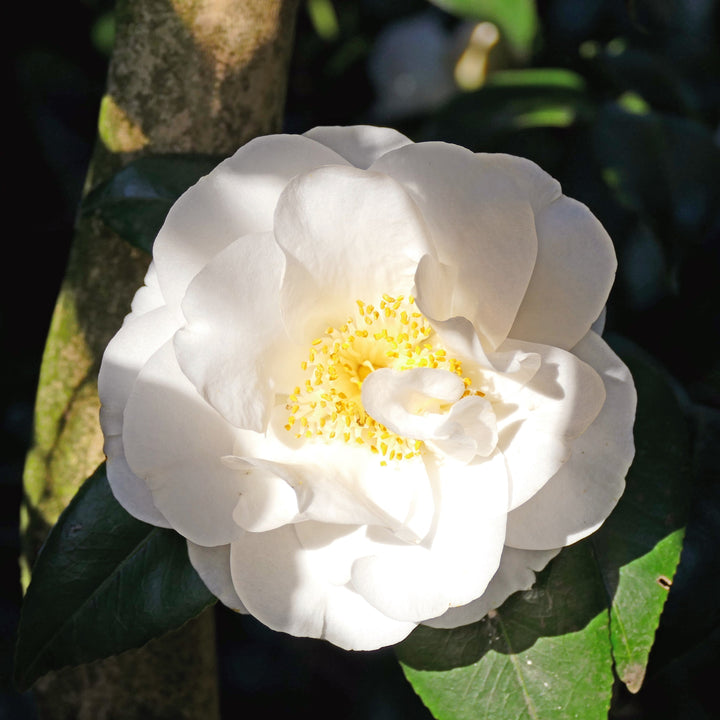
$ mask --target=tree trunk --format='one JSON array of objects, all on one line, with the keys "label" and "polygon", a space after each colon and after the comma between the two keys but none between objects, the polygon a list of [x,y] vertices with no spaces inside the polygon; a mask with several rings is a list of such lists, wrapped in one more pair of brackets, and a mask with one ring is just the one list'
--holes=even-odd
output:
[{"label": "tree trunk", "polygon": [[[136,157],[151,153],[207,153],[228,155],[255,136],[280,130],[297,0],[118,0],[116,40],[99,117],[98,138],[85,185],[85,193]],[[118,238],[96,218],[79,218],[67,268],[53,316],[42,363],[35,413],[35,439],[26,462],[21,520],[23,535],[23,585],[27,586],[31,566],[46,535],[79,486],[104,459],[98,417],[97,374],[103,349],[120,326],[134,292],[141,284],[150,258]],[[85,666],[49,674],[36,684],[35,691],[42,720],[193,718],[208,720],[219,717],[212,614],[207,612],[184,627],[139,649]]]}]

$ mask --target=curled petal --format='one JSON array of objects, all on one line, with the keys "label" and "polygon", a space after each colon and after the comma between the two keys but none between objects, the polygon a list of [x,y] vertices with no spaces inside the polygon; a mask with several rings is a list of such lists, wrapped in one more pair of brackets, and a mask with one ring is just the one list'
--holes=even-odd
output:
[{"label": "curled petal", "polygon": [[587,430],[569,444],[571,454],[568,460],[540,491],[510,513],[508,517],[508,544],[518,548],[541,549],[573,543],[595,531],[608,516],[622,494],[625,484],[624,479],[635,453],[632,432],[636,403],[636,393],[629,371],[600,337],[590,332],[572,351],[593,367],[602,379],[606,390],[606,400],[599,414]]},{"label": "curled petal", "polygon": [[[369,169],[388,174],[403,185],[415,202],[428,227],[437,261],[457,271],[457,282],[453,288],[449,314],[435,319],[444,320],[457,315],[467,318],[493,350],[507,337],[530,281],[537,253],[534,214],[525,189],[492,155],[476,155],[459,146],[432,142],[405,146],[378,159]],[[427,293],[422,278],[417,294]]]},{"label": "curled petal", "polygon": [[500,414],[498,446],[505,456],[510,476],[510,509],[517,507],[534,495],[560,468],[570,457],[570,440],[581,435],[598,415],[605,400],[605,390],[601,378],[593,368],[573,354],[566,351],[536,344],[509,340],[500,349],[510,351],[518,350],[538,354],[542,359],[540,367],[529,382],[519,387],[510,379],[499,376],[495,378],[495,390],[502,398],[502,404],[511,409],[505,414],[498,408]]},{"label": "curled petal", "polygon": [[468,462],[476,456],[487,457],[494,451],[497,445],[498,437],[496,418],[492,406],[486,399],[476,396],[468,396],[455,403],[449,412],[444,424],[432,442],[434,446],[454,459],[464,462]]},{"label": "curled petal", "polygon": [[442,369],[416,368],[400,371],[383,367],[369,374],[362,385],[362,404],[368,414],[391,431],[402,437],[424,440],[434,438],[446,421],[445,415],[449,405],[460,399],[465,388],[462,379],[456,374]]}]

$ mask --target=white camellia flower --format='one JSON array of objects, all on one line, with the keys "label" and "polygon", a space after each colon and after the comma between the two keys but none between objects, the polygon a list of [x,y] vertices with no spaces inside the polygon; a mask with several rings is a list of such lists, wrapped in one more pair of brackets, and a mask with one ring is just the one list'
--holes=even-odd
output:
[{"label": "white camellia flower", "polygon": [[618,501],[633,454],[634,387],[627,369],[592,327],[603,311],[617,266],[611,240],[587,207],[562,195],[559,184],[529,160],[504,155],[478,154],[445,142],[414,143],[391,129],[318,127],[302,136],[278,135],[254,139],[186,192],[174,205],[154,245],[154,261],[122,327],[106,349],[99,380],[109,480],[117,499],[135,518],[174,529],[187,539],[190,559],[205,583],[225,604],[292,635],[322,637],[344,648],[371,649],[399,642],[419,623],[448,628],[476,621],[518,589],[527,589],[552,555],[598,528]]}]

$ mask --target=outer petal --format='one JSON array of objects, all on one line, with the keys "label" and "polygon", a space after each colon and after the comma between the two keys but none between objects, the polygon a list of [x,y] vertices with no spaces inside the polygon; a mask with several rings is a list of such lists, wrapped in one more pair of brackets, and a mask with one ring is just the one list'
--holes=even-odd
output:
[{"label": "outer petal", "polygon": [[247,533],[232,544],[231,555],[232,577],[238,594],[246,608],[259,620],[271,628],[298,636],[323,638],[345,649],[370,650],[399,642],[415,627],[415,623],[392,620],[371,606],[349,585],[350,563],[366,547],[365,529],[351,526],[335,526],[325,523],[308,522],[297,525],[288,525],[266,533]]},{"label": "outer petal", "polygon": [[232,509],[236,506],[241,488],[237,471],[225,466],[220,458],[232,453],[236,432],[197,392],[178,367],[171,342],[167,342],[144,366],[136,381],[125,411],[123,438],[128,464],[134,473],[145,480],[152,493],[154,503],[175,529],[192,542],[207,546],[228,544],[239,531],[232,518]]},{"label": "outer petal", "polygon": [[240,613],[247,613],[233,586],[230,568],[230,545],[224,545],[216,547],[203,547],[188,541],[188,554],[192,565],[208,588],[223,604]]},{"label": "outer petal", "polygon": [[624,479],[634,454],[632,432],[636,403],[636,393],[629,371],[599,336],[591,332],[572,350],[582,359],[594,367],[604,382],[606,390],[606,401],[599,415],[586,431],[570,443],[571,457],[539,492],[509,514],[507,543],[515,547],[534,549],[540,549],[570,544],[594,532],[608,516],[622,494],[625,484]]},{"label": "outer petal", "polygon": [[380,300],[383,293],[408,293],[412,287],[414,274],[419,260],[430,249],[421,217],[406,192],[392,179],[379,174],[345,167],[325,167],[302,175],[289,184],[279,201],[275,221],[276,239],[286,254],[286,271],[282,289],[282,307],[288,330],[292,335],[311,340],[306,334],[324,331],[328,323],[344,321],[348,313],[354,311],[356,298],[373,303]]},{"label": "outer petal", "polygon": [[512,337],[570,349],[586,334],[603,309],[613,283],[617,264],[612,242],[601,224],[583,204],[563,196],[538,213],[535,218],[538,241],[538,257],[528,289],[510,333]]},{"label": "outer petal", "polygon": [[534,495],[560,468],[568,459],[571,451],[568,441],[581,435],[598,415],[605,400],[605,390],[602,380],[593,368],[567,351],[536,344],[508,340],[500,350],[516,350],[539,354],[542,360],[538,371],[527,384],[516,390],[513,381],[499,376],[495,380],[495,388],[507,408],[517,408],[506,414],[496,404],[496,411],[500,413],[498,446],[505,456],[510,476],[510,509],[517,507]]},{"label": "outer petal", "polygon": [[507,478],[501,454],[497,453],[487,460],[467,465],[453,463],[436,468],[438,487],[438,507],[434,531],[421,543],[415,546],[392,544],[382,539],[382,534],[370,535],[378,540],[374,554],[358,559],[353,566],[352,579],[354,587],[373,605],[386,615],[402,620],[421,621],[441,614],[453,605],[464,605],[482,594],[499,565],[505,534],[507,498]]},{"label": "outer petal", "polygon": [[408,138],[395,130],[388,128],[363,125],[358,125],[349,127],[337,126],[315,127],[303,135],[332,149],[356,167],[362,169],[366,169],[378,158],[384,154],[398,148],[413,143]]},{"label": "outer petal", "polygon": [[477,622],[490,611],[501,606],[510,595],[518,591],[530,589],[535,581],[535,573],[543,569],[550,560],[558,553],[559,549],[542,551],[520,550],[506,546],[503,551],[499,567],[482,596],[464,606],[451,608],[441,616],[424,622],[423,624],[437,628],[453,628]]},{"label": "outer petal", "polygon": [[105,351],[98,378],[98,389],[101,402],[100,420],[105,438],[104,450],[107,457],[107,472],[110,485],[116,498],[128,512],[139,519],[163,527],[169,527],[168,522],[155,506],[147,484],[131,471],[127,464],[122,436],[123,426],[123,414],[134,384],[141,369],[158,348],[170,339],[179,325],[178,315],[162,306],[140,315],[133,313],[127,316],[122,327],[108,345]]},{"label": "outer petal", "polygon": [[300,347],[295,363],[280,313],[279,300],[281,279],[284,268],[284,256],[270,233],[242,237],[217,254],[191,282],[181,307],[189,324],[175,335],[175,348],[180,367],[210,404],[235,426],[260,432],[267,427],[278,379],[284,366],[297,367],[300,362]]},{"label": "outer petal", "polygon": [[[429,228],[439,263],[457,268],[457,285],[446,289],[453,294],[449,316],[459,315],[468,318],[494,349],[507,337],[528,286],[538,252],[533,211],[524,187],[490,155],[478,156],[459,146],[433,142],[407,146],[385,155],[373,164],[370,169],[388,174],[403,185],[417,204]],[[426,291],[419,284],[418,295]],[[444,273],[446,279],[452,274]]]},{"label": "outer petal", "polygon": [[336,164],[345,165],[346,161],[330,149],[305,137],[292,135],[274,135],[253,139],[187,191],[172,207],[155,241],[153,252],[161,289],[168,305],[179,304],[191,279],[218,252],[242,235],[272,230],[274,212],[280,194],[293,177],[321,165]]},{"label": "outer petal", "polygon": [[150,262],[144,281],[144,285],[136,292],[131,304],[132,315],[141,315],[166,304],[161,292],[154,263]]}]

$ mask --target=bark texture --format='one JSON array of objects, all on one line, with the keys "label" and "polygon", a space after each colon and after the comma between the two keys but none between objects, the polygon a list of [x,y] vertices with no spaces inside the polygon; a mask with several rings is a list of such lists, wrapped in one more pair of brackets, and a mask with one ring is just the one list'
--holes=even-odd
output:
[{"label": "bark texture", "polygon": [[[101,103],[96,148],[87,174],[86,192],[134,158],[147,153],[206,153],[228,155],[253,137],[280,130],[298,0],[118,0],[117,31],[105,95]],[[53,316],[42,363],[35,413],[35,438],[25,466],[21,523],[23,531],[23,585],[28,585],[30,568],[47,533],[82,482],[104,459],[98,417],[97,372],[104,347],[119,327],[136,289],[141,285],[150,258],[118,238],[97,219],[79,217],[67,269]],[[211,720],[219,716],[212,616],[209,611],[180,630],[121,656],[49,675],[38,682],[35,689],[42,720],[168,718]]]}]

